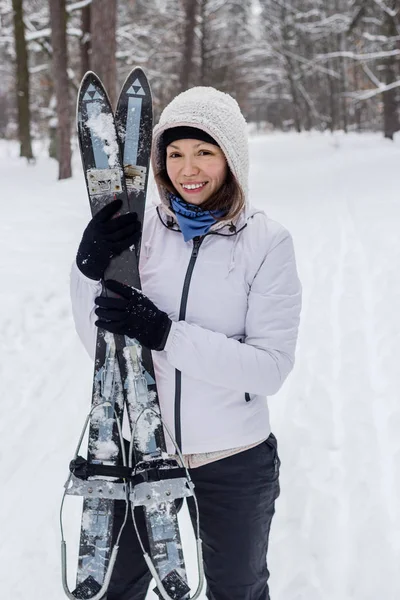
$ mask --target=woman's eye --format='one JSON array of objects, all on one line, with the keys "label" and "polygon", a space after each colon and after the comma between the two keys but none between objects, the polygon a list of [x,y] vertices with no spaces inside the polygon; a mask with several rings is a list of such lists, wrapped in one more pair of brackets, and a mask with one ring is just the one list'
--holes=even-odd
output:
[{"label": "woman's eye", "polygon": [[211,155],[211,152],[207,150],[201,150],[199,153],[199,154],[204,155]]},{"label": "woman's eye", "polygon": [[169,158],[175,158],[179,156],[179,154],[177,153],[171,153],[169,156]]}]

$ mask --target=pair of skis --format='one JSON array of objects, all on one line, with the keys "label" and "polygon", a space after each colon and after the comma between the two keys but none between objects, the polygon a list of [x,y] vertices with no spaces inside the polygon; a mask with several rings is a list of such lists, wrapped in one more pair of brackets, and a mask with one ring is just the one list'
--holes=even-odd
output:
[{"label": "pair of skis", "polygon": [[[148,567],[156,583],[155,593],[165,600],[187,600],[190,596],[177,517],[176,500],[191,496],[197,505],[191,480],[178,447],[181,465],[167,456],[163,426],[158,400],[151,352],[135,340],[98,329],[97,336],[91,410],[86,420],[65,486],[60,516],[62,543],[62,573],[64,590],[70,599],[105,600],[118,552],[119,539],[131,509],[133,523]],[[92,72],[87,72],[81,83],[77,104],[77,128],[83,166],[92,216],[114,199],[122,199],[121,214],[135,211],[143,224],[152,135],[152,97],[147,79],[141,68],[135,68],[127,78],[122,88],[114,115],[106,92],[99,78]],[[67,580],[67,561],[62,519],[63,504],[67,495],[83,496],[83,503],[79,555],[75,588],[71,593]],[[104,277],[141,289],[138,266],[140,242],[111,261]],[[135,510],[138,506],[144,511],[150,554],[146,552],[136,525]],[[114,509],[116,500],[126,501],[125,519],[113,540]],[[196,537],[199,574],[199,585],[191,600],[198,597],[204,584],[198,518]],[[126,406],[131,432],[129,451],[124,445],[121,422]],[[89,429],[87,460],[78,455],[87,429]],[[111,295],[104,288],[103,295]],[[177,446],[165,425],[168,434]]]}]

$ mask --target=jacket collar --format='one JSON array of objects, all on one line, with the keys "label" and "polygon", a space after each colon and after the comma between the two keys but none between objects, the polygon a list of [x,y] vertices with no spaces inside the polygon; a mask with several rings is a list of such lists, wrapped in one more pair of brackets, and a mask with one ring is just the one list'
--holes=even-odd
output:
[{"label": "jacket collar", "polygon": [[[219,221],[214,224],[206,235],[215,234],[225,236],[234,236],[247,226],[246,217],[243,210],[234,221]],[[164,202],[160,202],[156,206],[158,216],[164,226],[173,231],[181,232],[179,225],[174,212]]]}]

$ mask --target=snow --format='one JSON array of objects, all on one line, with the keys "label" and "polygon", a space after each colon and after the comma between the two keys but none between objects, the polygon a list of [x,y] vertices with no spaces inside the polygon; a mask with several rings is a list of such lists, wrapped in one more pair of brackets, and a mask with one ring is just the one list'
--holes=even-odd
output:
[{"label": "snow", "polygon": [[[140,346],[134,344],[124,348],[123,357],[124,355],[128,376],[127,396],[130,402],[128,410],[129,416],[129,421],[132,425],[132,429],[134,434],[134,447],[143,454],[151,452],[152,448],[148,445],[154,437],[154,432],[160,425],[160,419],[153,408],[148,409],[149,401],[154,400],[155,392],[148,391],[146,380],[143,376],[138,377],[141,357],[141,350]],[[130,439],[131,433],[129,432],[126,437]]]},{"label": "snow", "polygon": [[106,461],[111,459],[118,455],[118,446],[111,440],[109,441],[97,441],[93,446],[92,450],[98,460],[102,460]]},{"label": "snow", "polygon": [[[281,392],[270,399],[272,426],[278,438],[281,461],[281,495],[277,503],[270,541],[271,600],[397,600],[400,596],[400,379],[399,358],[400,236],[400,138],[391,143],[374,134],[274,134],[251,138],[251,199],[292,232],[305,296],[296,366]],[[40,153],[35,167],[20,161],[16,144],[0,142],[3,199],[0,223],[1,337],[2,418],[0,422],[1,499],[0,574],[2,598],[13,600],[48,598],[61,600],[59,508],[68,470],[89,406],[94,368],[75,334],[70,308],[68,283],[70,265],[89,215],[84,178],[75,152],[74,179],[57,183],[57,164],[44,156],[45,147],[35,149]],[[72,587],[80,516],[78,498],[67,498],[64,524],[68,545],[70,581]],[[182,513],[183,539],[193,590],[196,586],[195,544],[186,513]]]},{"label": "snow", "polygon": [[90,117],[87,121],[87,127],[92,131],[92,135],[96,136],[103,144],[103,150],[108,157],[109,168],[111,168],[117,165],[119,149],[116,137],[114,122],[113,118],[111,114],[106,114],[101,112],[101,105],[93,104],[91,107],[92,113]]}]

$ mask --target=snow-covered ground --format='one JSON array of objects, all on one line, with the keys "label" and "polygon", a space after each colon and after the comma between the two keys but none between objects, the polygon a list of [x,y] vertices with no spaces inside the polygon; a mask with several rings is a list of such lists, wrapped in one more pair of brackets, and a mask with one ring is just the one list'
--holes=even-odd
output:
[{"label": "snow-covered ground", "polygon": [[[272,528],[269,557],[272,600],[398,600],[400,596],[400,306],[400,138],[393,144],[374,135],[282,134],[254,137],[251,142],[251,200],[292,231],[304,290],[304,304],[296,367],[280,393],[270,399],[273,428],[280,444],[282,490]],[[0,145],[0,175],[3,189],[0,219],[0,350],[0,380],[2,386],[0,432],[1,489],[0,496],[0,593],[2,600],[61,600],[58,511],[68,467],[90,402],[92,366],[74,331],[69,302],[69,268],[90,213],[77,154],[74,179],[57,182],[57,165],[42,155],[34,168],[17,159],[18,146],[3,141]],[[195,560],[189,525],[184,513],[182,519],[190,572],[194,574]],[[71,572],[75,547],[73,508],[66,516],[66,531],[71,550]]]}]

